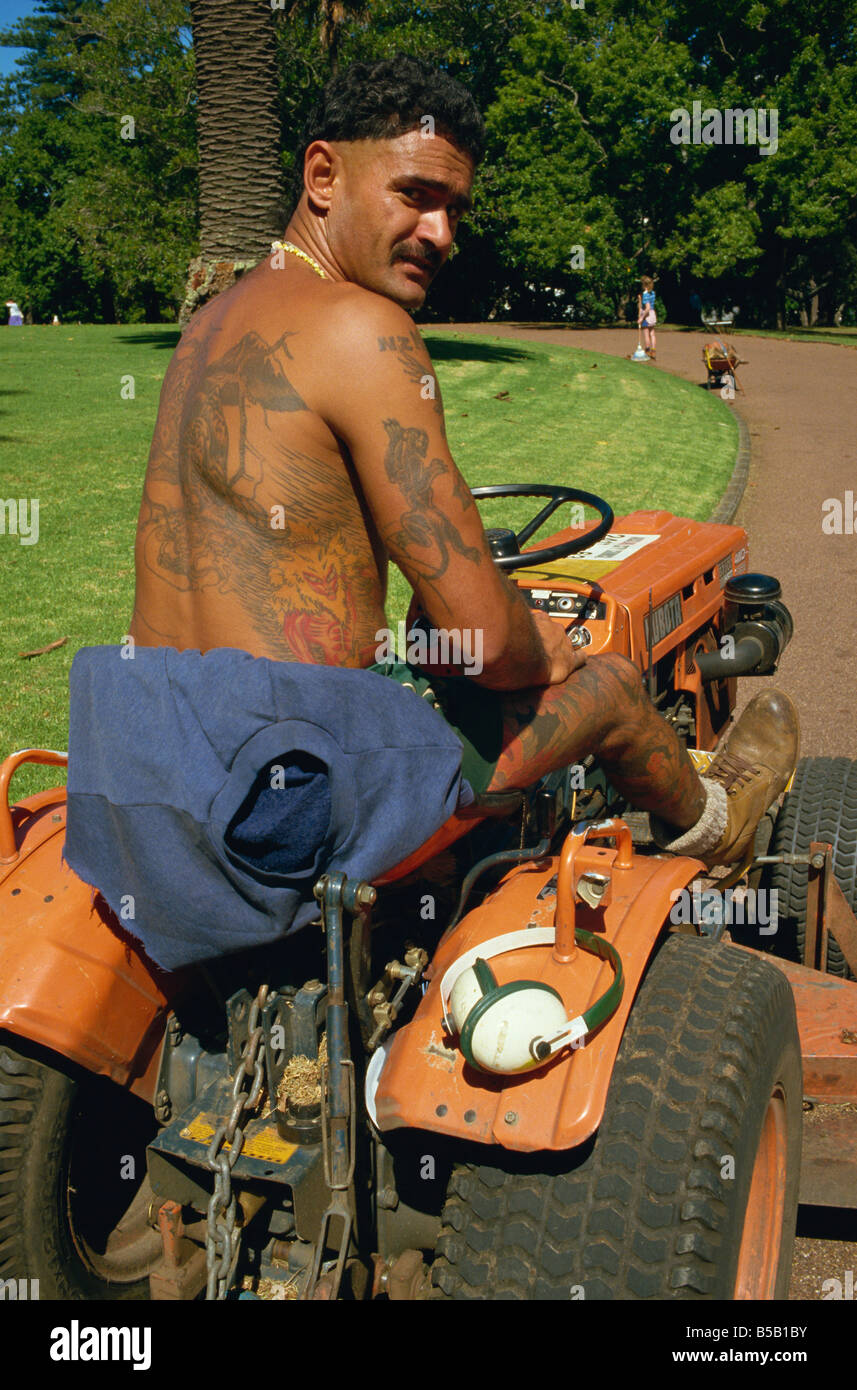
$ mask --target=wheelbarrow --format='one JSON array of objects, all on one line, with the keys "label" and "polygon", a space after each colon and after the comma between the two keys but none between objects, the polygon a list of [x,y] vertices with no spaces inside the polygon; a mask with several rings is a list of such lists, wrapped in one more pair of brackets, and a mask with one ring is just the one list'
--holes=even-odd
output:
[{"label": "wheelbarrow", "polygon": [[734,393],[735,385],[744,394],[744,389],[738,378],[737,367],[742,361],[733,347],[726,342],[718,339],[703,346],[702,355],[707,371],[707,388],[726,388]]}]

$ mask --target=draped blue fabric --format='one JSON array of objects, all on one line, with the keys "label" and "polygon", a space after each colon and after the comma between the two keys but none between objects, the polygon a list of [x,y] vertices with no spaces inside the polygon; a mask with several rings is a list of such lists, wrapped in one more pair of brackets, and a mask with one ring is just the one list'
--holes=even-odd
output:
[{"label": "draped blue fabric", "polygon": [[472,801],[472,791],[460,775],[461,743],[436,710],[397,683],[369,671],[275,662],[232,649],[179,652],[171,648],[139,648],[126,660],[120,647],[81,648],[72,664],[66,861],[83,880],[96,888],[153,961],[168,970],[270,941],[318,918],[312,887],[322,872],[340,870],[350,877],[372,880],[411,854],[460,806]]}]

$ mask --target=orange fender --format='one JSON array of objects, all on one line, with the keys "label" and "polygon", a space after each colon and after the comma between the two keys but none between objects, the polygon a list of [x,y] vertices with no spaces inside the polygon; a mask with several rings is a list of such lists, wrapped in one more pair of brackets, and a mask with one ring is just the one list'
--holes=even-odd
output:
[{"label": "orange fender", "polygon": [[[612,879],[607,902],[594,910],[573,899],[579,870],[569,869],[570,836],[558,858],[514,869],[480,907],[470,912],[442,943],[430,967],[432,979],[412,1021],[393,1036],[375,1094],[376,1120],[381,1131],[404,1127],[443,1133],[521,1151],[565,1150],[580,1144],[598,1130],[615,1060],[634,997],[676,894],[703,871],[698,860],[633,853],[620,844],[619,851],[586,847],[587,869],[596,865]],[[620,953],[625,977],[624,994],[616,1012],[576,1050],[563,1050],[542,1068],[516,1076],[497,1076],[470,1067],[444,1026],[440,983],[447,968],[467,950],[493,937],[528,926],[559,926],[565,936],[570,918],[586,930],[607,937]],[[614,974],[609,964],[577,947],[566,954],[544,946],[520,949],[492,958],[492,968],[500,986],[518,978],[541,981],[559,991],[570,1015],[583,1014],[608,987]],[[614,832],[627,833],[624,822],[614,821]],[[558,894],[548,886],[559,873]]]},{"label": "orange fender", "polygon": [[[10,810],[4,802],[12,758],[0,767],[0,784],[4,792],[0,813],[6,831],[0,863],[0,1028],[42,1045],[94,1073],[104,1075],[148,1101],[153,1101],[160,1049],[168,1010],[167,983],[174,990],[174,977],[164,976],[125,933],[103,900],[61,860],[65,834],[65,788],[58,788],[30,797]],[[30,755],[29,761],[60,762],[59,754],[44,758]],[[14,845],[9,843],[10,824],[14,831]]]}]

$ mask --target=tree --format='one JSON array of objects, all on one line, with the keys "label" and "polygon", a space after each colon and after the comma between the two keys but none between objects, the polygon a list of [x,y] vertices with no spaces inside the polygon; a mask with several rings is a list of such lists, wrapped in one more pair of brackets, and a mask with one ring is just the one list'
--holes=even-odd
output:
[{"label": "tree", "polygon": [[[198,248],[185,313],[261,257],[285,224],[284,180],[296,172],[298,134],[336,64],[408,53],[428,59],[467,84],[488,122],[488,152],[475,184],[475,212],[460,232],[458,253],[434,288],[422,316],[435,319],[535,315],[593,321],[620,313],[642,271],[658,276],[658,294],[672,316],[681,314],[694,290],[705,300],[741,304],[743,322],[853,322],[857,308],[857,0],[751,1],[730,13],[689,0],[419,0],[260,0],[54,0],[37,0],[37,13],[0,36],[28,50],[15,78],[0,82],[0,298],[15,298],[37,316],[53,312],[90,318],[161,318],[180,301],[186,267]],[[697,102],[719,110],[765,108],[778,114],[778,144],[765,155],[756,144],[673,142],[671,111]],[[197,116],[201,244],[196,239]],[[122,137],[126,116],[133,117],[133,138]]]},{"label": "tree", "polygon": [[199,303],[222,290],[266,252],[272,239],[282,234],[285,216],[273,9],[259,0],[190,0],[197,85],[197,124],[199,159],[200,256],[191,262],[181,321],[186,322]]},{"label": "tree", "polygon": [[196,197],[193,74],[186,0],[150,0],[143,12],[133,0],[46,0],[38,14],[3,36],[28,48],[18,76],[6,83],[0,98],[0,240],[4,297],[19,297],[37,319],[51,314],[99,320],[174,318],[184,273],[195,242]]}]

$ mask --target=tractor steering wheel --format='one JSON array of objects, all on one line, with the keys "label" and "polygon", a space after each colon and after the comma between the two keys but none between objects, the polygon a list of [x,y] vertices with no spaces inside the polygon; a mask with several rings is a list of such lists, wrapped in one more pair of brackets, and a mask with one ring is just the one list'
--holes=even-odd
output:
[{"label": "tractor steering wheel", "polygon": [[[549,502],[517,533],[505,528],[490,528],[485,532],[496,565],[508,571],[541,566],[586,550],[602,538],[612,527],[615,515],[608,503],[598,496],[576,489],[544,485],[511,484],[486,486],[471,489],[474,499],[529,496],[549,498]],[[602,518],[594,529],[570,541],[521,554],[521,549],[562,503],[574,502],[592,506]]]}]

